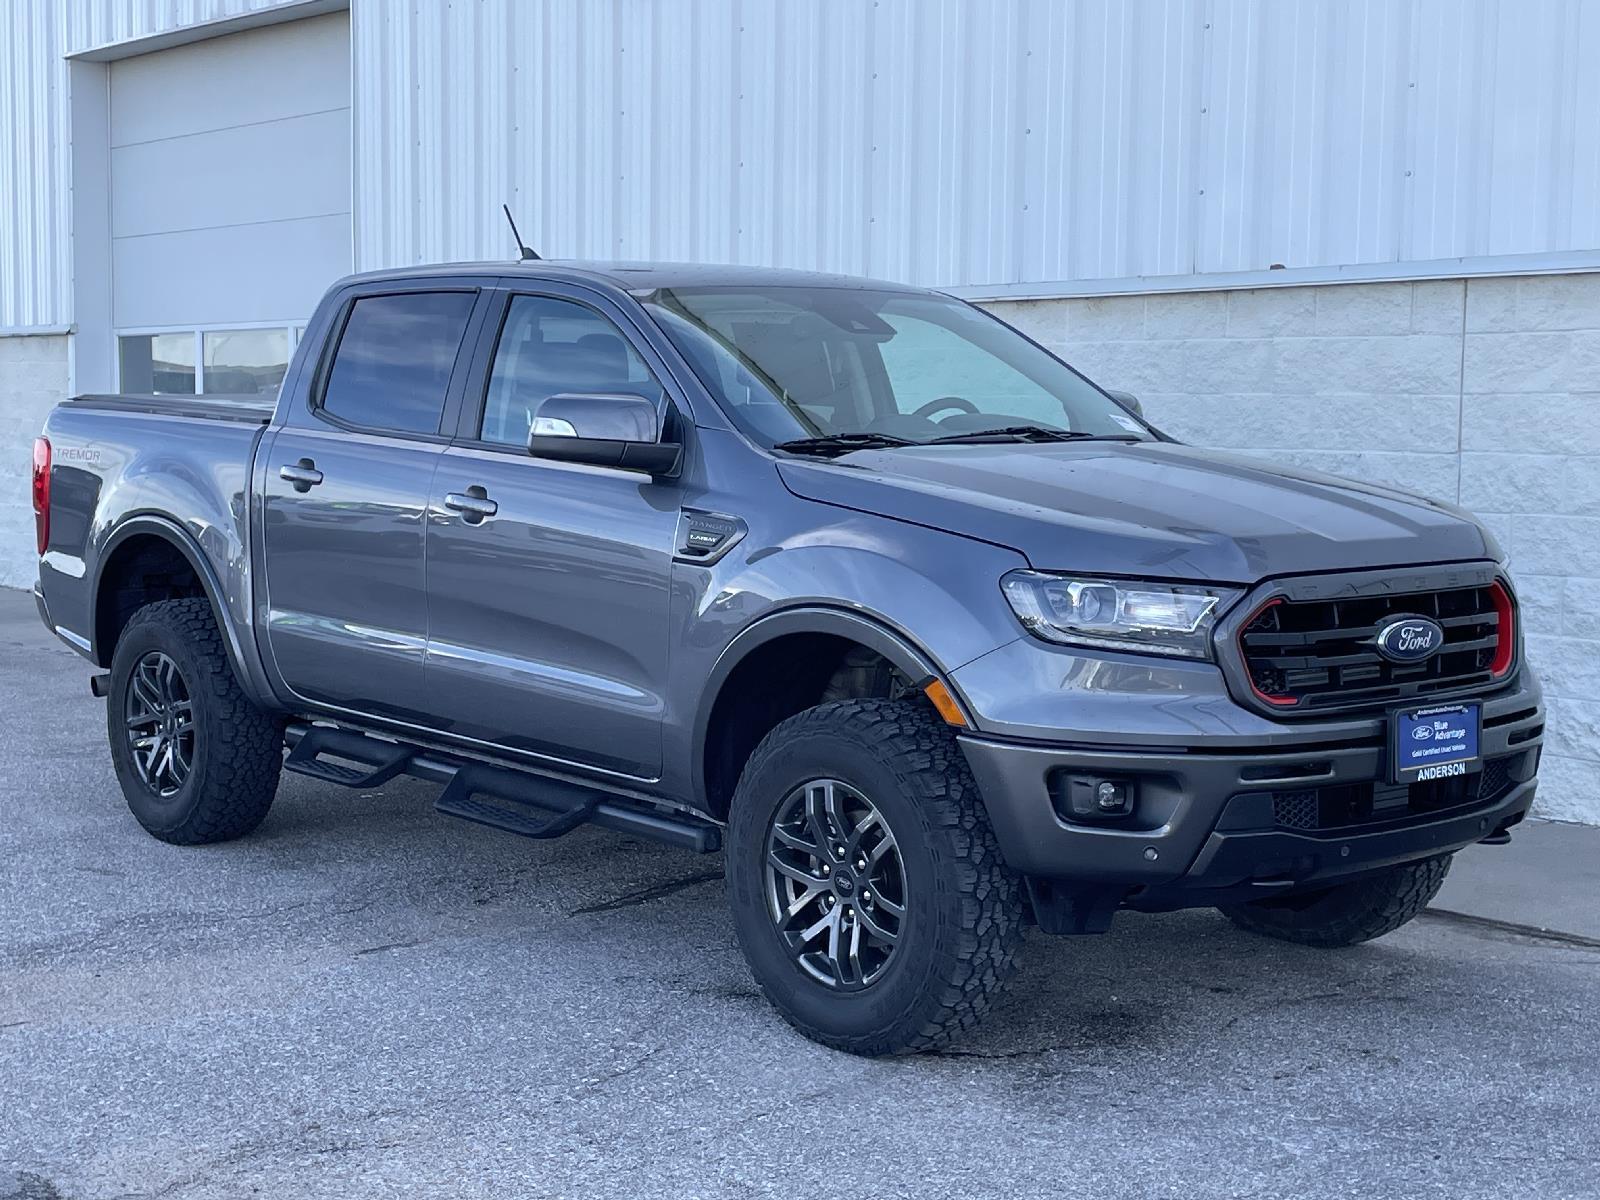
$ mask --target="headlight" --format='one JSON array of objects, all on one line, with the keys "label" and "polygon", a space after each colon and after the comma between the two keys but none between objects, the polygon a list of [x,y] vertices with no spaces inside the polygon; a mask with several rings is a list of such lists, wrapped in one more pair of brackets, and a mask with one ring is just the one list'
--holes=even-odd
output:
[{"label": "headlight", "polygon": [[1034,635],[1057,643],[1193,658],[1211,658],[1211,635],[1217,616],[1242,594],[1239,589],[1083,578],[1025,570],[1009,572],[1001,581],[1004,594],[1023,625]]}]

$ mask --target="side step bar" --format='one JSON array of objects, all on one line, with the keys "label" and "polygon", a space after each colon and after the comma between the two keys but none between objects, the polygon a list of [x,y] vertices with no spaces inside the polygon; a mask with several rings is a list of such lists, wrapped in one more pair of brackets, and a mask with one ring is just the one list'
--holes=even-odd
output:
[{"label": "side step bar", "polygon": [[[721,832],[713,822],[674,812],[571,779],[509,769],[391,741],[357,731],[295,722],[285,732],[290,751],[284,768],[347,787],[370,788],[402,774],[446,784],[435,805],[440,812],[530,837],[545,839],[559,837],[587,823],[700,853],[712,853],[721,847]],[[367,770],[321,760],[324,753],[359,765]]]},{"label": "side step bar", "polygon": [[[401,744],[384,742],[357,732],[327,727],[312,726],[293,744],[291,752],[284,763],[284,769],[353,788],[375,787],[387,782],[405,771],[417,754],[414,750]],[[370,767],[365,771],[322,760],[319,756],[325,753]]]}]

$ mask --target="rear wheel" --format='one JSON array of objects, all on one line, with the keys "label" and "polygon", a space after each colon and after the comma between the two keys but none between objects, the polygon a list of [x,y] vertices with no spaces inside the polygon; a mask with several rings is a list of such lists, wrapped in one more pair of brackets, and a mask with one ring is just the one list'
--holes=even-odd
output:
[{"label": "rear wheel", "polygon": [[108,735],[115,769],[131,813],[154,837],[176,844],[199,844],[234,839],[256,828],[272,804],[281,768],[282,730],[275,721],[252,704],[237,683],[208,601],[198,597],[153,603],[132,615],[113,656],[107,711]]},{"label": "rear wheel", "polygon": [[826,703],[780,723],[755,750],[741,777],[730,820],[727,867],[736,931],[756,980],[775,1007],[803,1034],[833,1048],[870,1055],[933,1049],[977,1024],[1013,970],[1021,935],[1022,903],[1017,879],[1003,864],[974,782],[949,730],[918,702],[869,699]]},{"label": "rear wheel", "polygon": [[1241,928],[1282,940],[1326,948],[1350,946],[1388,934],[1418,916],[1438,892],[1448,872],[1452,856],[1446,855],[1392,867],[1341,885],[1297,895],[1221,907],[1220,911]]}]

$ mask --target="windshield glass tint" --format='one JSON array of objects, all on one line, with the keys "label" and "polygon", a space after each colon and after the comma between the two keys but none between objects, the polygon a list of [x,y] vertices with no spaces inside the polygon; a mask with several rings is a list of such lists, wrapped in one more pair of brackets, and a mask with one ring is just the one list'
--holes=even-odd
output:
[{"label": "windshield glass tint", "polygon": [[736,424],[763,445],[826,435],[874,433],[920,442],[1003,427],[1030,426],[1108,437],[1147,436],[1144,426],[1075,372],[1003,324],[971,306],[940,296],[888,291],[777,286],[663,289],[647,300],[647,306]]}]

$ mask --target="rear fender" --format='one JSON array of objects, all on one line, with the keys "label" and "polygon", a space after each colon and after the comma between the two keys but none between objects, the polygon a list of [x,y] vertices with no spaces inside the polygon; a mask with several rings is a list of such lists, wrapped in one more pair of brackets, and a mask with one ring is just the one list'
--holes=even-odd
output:
[{"label": "rear fender", "polygon": [[[280,709],[266,681],[254,643],[226,600],[229,594],[213,564],[192,534],[174,520],[156,513],[142,513],[126,517],[104,541],[95,557],[91,588],[91,614],[99,614],[106,567],[117,559],[117,549],[135,537],[154,536],[173,546],[194,570],[219,628],[232,667],[243,688],[261,708]],[[115,646],[100,646],[96,620],[91,626],[91,656],[98,665],[108,668]],[[238,608],[248,613],[248,596],[236,597]]]}]

